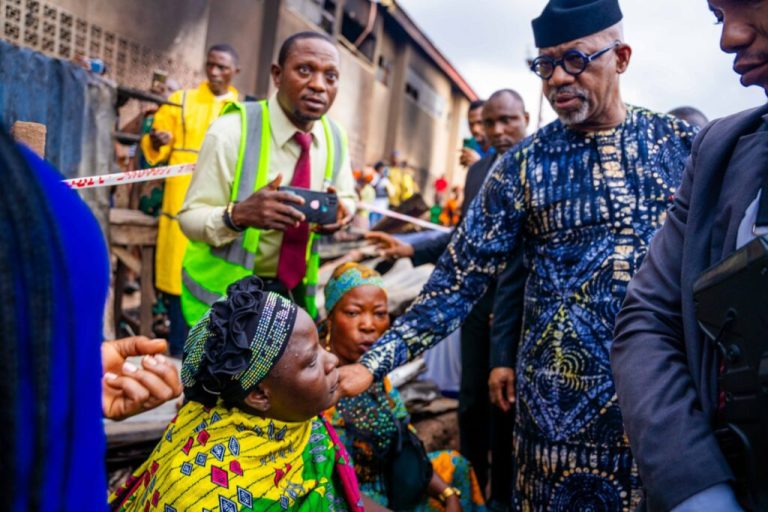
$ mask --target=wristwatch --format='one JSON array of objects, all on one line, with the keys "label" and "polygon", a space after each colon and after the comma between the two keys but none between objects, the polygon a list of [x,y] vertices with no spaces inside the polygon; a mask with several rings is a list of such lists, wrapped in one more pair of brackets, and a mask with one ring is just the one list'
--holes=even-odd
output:
[{"label": "wristwatch", "polygon": [[445,505],[449,497],[454,496],[460,499],[461,494],[460,490],[454,487],[449,486],[444,489],[437,497],[441,504]]},{"label": "wristwatch", "polygon": [[236,225],[232,219],[232,212],[236,202],[230,202],[226,207],[223,213],[223,221],[226,226],[230,229],[237,232],[242,232],[246,228]]}]

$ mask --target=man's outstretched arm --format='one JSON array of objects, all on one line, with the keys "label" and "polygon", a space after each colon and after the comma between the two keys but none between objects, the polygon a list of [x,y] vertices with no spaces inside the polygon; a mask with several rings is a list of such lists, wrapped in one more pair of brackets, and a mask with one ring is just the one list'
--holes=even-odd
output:
[{"label": "man's outstretched arm", "polygon": [[406,362],[441,340],[448,334],[459,327],[475,303],[484,293],[506,256],[517,242],[523,214],[523,194],[519,176],[519,160],[522,156],[518,153],[508,156],[506,160],[486,182],[478,200],[474,201],[466,217],[461,223],[427,283],[410,308],[360,361],[377,378],[381,378],[394,368]]}]

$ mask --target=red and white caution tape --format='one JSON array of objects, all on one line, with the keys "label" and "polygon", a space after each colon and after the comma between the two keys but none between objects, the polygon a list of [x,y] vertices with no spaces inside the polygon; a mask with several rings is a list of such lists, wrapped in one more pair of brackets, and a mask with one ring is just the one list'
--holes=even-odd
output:
[{"label": "red and white caution tape", "polygon": [[406,215],[387,209],[379,208],[370,204],[360,202],[356,202],[357,208],[367,210],[389,217],[400,220],[432,230],[447,233],[451,233],[452,229],[447,227],[429,222],[421,219]]},{"label": "red and white caution tape", "polygon": [[142,182],[173,177],[191,174],[195,168],[195,164],[181,164],[179,165],[153,168],[123,172],[106,175],[77,178],[63,180],[63,182],[73,189],[82,189],[111,186]]},{"label": "red and white caution tape", "polygon": [[[150,181],[192,174],[196,165],[192,163],[130,171],[98,176],[76,178],[63,180],[69,187],[77,190],[120,185]],[[389,217],[407,222],[432,230],[450,233],[451,229],[446,227],[392,211],[388,209],[379,208],[373,205],[357,202],[358,208],[374,212]]]}]

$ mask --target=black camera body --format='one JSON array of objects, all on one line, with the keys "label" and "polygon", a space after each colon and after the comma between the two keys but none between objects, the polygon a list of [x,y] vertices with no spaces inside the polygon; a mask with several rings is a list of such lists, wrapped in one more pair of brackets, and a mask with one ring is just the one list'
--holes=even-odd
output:
[{"label": "black camera body", "polygon": [[720,389],[724,392],[725,400],[721,421],[716,432],[722,450],[737,477],[736,490],[747,506],[755,510],[768,510],[768,406],[768,237],[758,237],[702,274],[694,284],[694,298],[699,325],[710,340],[716,344],[721,356],[722,368],[719,380]]}]

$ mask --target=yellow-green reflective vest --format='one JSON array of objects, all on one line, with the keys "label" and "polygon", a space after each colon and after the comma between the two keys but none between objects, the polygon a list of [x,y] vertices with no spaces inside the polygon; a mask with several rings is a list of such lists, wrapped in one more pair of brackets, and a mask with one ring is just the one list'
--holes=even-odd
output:
[{"label": "yellow-green reflective vest", "polygon": [[[190,241],[183,258],[181,302],[184,318],[191,327],[205,314],[212,304],[224,295],[229,284],[253,274],[261,230],[249,227],[234,241],[219,247],[213,247],[205,243]],[[271,130],[267,102],[230,103],[224,108],[222,115],[239,113],[241,120],[241,137],[230,201],[243,201],[255,191],[267,186]],[[340,169],[346,147],[346,138],[339,126],[324,116],[321,120],[328,146],[323,188],[332,185]],[[305,304],[301,304],[314,319],[318,315],[315,301],[319,264],[316,235],[312,232],[307,247],[307,271],[302,283]]]}]

